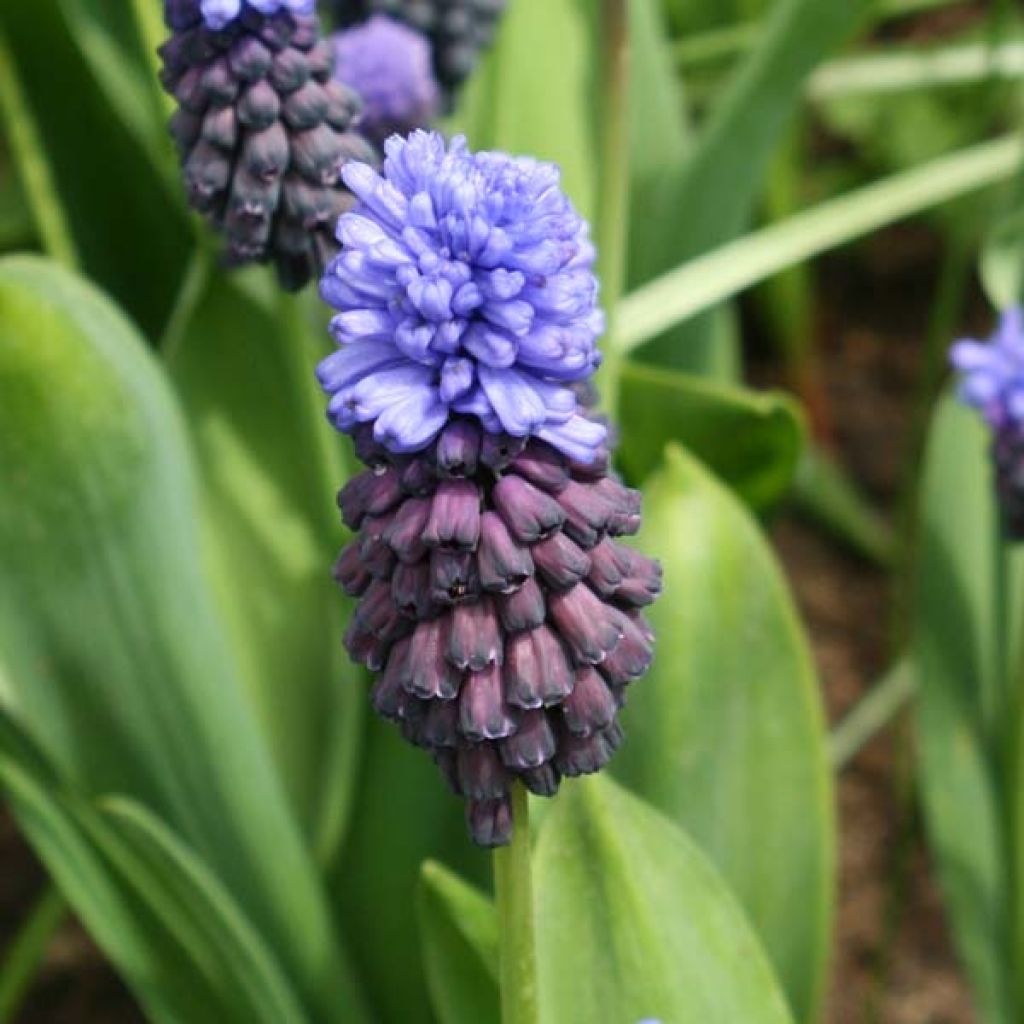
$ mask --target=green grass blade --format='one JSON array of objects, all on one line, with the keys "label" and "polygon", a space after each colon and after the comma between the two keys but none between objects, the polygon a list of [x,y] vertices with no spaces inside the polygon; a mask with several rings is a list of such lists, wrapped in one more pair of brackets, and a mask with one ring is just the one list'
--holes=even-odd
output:
[{"label": "green grass blade", "polygon": [[659,334],[792,265],[811,258],[892,223],[1009,178],[1017,171],[1024,156],[1024,142],[1015,135],[977,145],[823,203],[784,222],[764,228],[685,264],[625,297],[620,307],[614,343],[624,352],[632,351]]}]

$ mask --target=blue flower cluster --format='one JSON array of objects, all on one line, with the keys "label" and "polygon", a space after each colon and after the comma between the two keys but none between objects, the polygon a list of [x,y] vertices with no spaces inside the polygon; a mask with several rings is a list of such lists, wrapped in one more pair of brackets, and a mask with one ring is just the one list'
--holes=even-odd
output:
[{"label": "blue flower cluster", "polygon": [[317,376],[330,397],[329,416],[338,429],[351,433],[361,424],[372,424],[375,440],[396,454],[422,451],[454,417],[475,417],[488,433],[539,438],[579,463],[593,462],[604,446],[607,428],[581,414],[573,384],[590,377],[601,359],[595,342],[603,329],[589,228],[562,191],[556,166],[495,152],[470,153],[462,137],[447,143],[439,134],[417,131],[407,139],[390,138],[382,172],[353,161],[345,166],[342,178],[359,201],[337,224],[341,250],[322,277],[321,295],[337,311],[330,328],[340,348],[321,363]]},{"label": "blue flower cluster", "polygon": [[217,31],[224,29],[228,24],[240,16],[245,9],[250,8],[261,15],[272,15],[282,11],[300,15],[312,15],[315,10],[315,0],[201,0],[201,10],[204,21],[208,28]]},{"label": "blue flower cluster", "polygon": [[377,15],[365,22],[333,36],[336,78],[359,94],[363,103],[359,126],[362,133],[381,145],[392,134],[406,134],[431,122],[440,112],[440,89],[433,70],[431,50],[427,38],[413,29],[384,15]]},{"label": "blue flower cluster", "polygon": [[951,350],[951,362],[960,375],[959,395],[965,403],[979,410],[995,431],[1016,427],[1024,429],[1024,310],[1015,306],[1004,313],[996,330],[987,341],[963,340],[956,343]]}]

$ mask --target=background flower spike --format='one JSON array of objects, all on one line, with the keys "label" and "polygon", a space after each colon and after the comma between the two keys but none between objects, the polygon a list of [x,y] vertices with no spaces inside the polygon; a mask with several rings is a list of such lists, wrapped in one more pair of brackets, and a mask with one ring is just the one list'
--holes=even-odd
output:
[{"label": "background flower spike", "polygon": [[299,289],[323,268],[336,249],[334,227],[340,214],[354,202],[341,179],[341,169],[349,159],[374,160],[373,148],[355,129],[361,105],[357,94],[332,78],[333,57],[329,44],[320,38],[313,0],[165,0],[165,19],[173,34],[161,48],[163,85],[179,104],[170,126],[179,151],[189,203],[223,235],[227,264],[273,263],[285,288]]}]

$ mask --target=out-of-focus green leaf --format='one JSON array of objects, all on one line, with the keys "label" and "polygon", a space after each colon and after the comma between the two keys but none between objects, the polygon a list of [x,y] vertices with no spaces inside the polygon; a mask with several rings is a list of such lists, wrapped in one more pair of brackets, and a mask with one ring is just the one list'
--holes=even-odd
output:
[{"label": "out-of-focus green leaf", "polygon": [[153,74],[153,62],[146,57],[132,10],[132,0],[58,0],[64,19],[96,83],[109,105],[144,149],[158,171],[179,196],[184,197],[174,173],[174,155],[163,109],[157,99],[159,86]]},{"label": "out-of-focus green leaf", "polygon": [[526,154],[560,164],[564,187],[581,213],[592,221],[595,209],[597,168],[594,123],[599,92],[596,79],[595,6],[590,0],[546,0],[542,3],[510,3],[495,44],[463,98],[456,126],[467,134],[472,147]]},{"label": "out-of-focus green leaf", "polygon": [[1000,545],[986,432],[975,414],[947,398],[938,408],[930,433],[922,491],[922,518],[912,655],[918,682],[917,721],[920,774],[926,819],[957,945],[966,965],[982,1017],[993,1024],[1009,1024],[1018,1017],[1013,1010],[1013,966],[1010,961],[1009,867],[1004,859],[1007,842],[996,781],[999,775],[997,742],[1004,638],[1000,636],[999,573]]},{"label": "out-of-focus green leaf", "polygon": [[751,515],[694,460],[672,446],[663,469],[645,487],[645,519],[640,545],[664,564],[666,589],[649,612],[659,643],[649,676],[638,683],[622,718],[628,739],[615,764],[615,773],[635,791],[682,826],[709,855],[744,906],[777,970],[798,1020],[815,1020],[828,958],[833,904],[834,836],[831,778],[824,715],[807,643],[775,559]]},{"label": "out-of-focus green leaf", "polygon": [[188,252],[191,238],[181,202],[175,200],[144,146],[110,104],[109,94],[100,87],[58,0],[35,0],[31,3],[0,3],[0,35],[5,36],[9,58],[6,77],[18,82],[42,144],[43,154],[60,196],[63,212],[83,270],[117,299],[151,337],[160,332],[171,309]]},{"label": "out-of-focus green leaf", "polygon": [[[360,783],[343,853],[332,876],[332,889],[341,921],[371,921],[373,926],[362,931],[350,952],[373,1005],[374,1019],[399,1024],[429,1024],[433,1021],[421,944],[411,918],[424,860],[442,861],[474,885],[485,886],[490,876],[489,858],[467,839],[462,801],[452,794],[426,752],[410,747],[393,725],[370,715],[367,725]],[[401,965],[401,984],[396,983],[396,964]]]},{"label": "out-of-focus green leaf", "polygon": [[[536,917],[541,1018],[544,1024],[578,1021],[590,1024],[632,1024],[642,1019],[709,1024],[782,1024],[792,1019],[762,949],[723,880],[682,831],[650,807],[603,777],[567,784],[543,823],[535,855]],[[764,841],[753,825],[743,841],[745,845]]]},{"label": "out-of-focus green leaf", "polygon": [[350,473],[342,457],[343,443],[328,424],[314,371],[321,344],[294,298],[282,297],[263,270],[240,275],[211,274],[168,355],[172,377],[187,413],[202,475],[210,559],[240,664],[291,800],[321,862],[329,860],[344,830],[356,778],[365,693],[364,674],[350,662],[341,644],[349,604],[332,581],[330,570],[344,535],[333,497]]},{"label": "out-of-focus green leaf", "polygon": [[778,392],[758,393],[665,369],[629,362],[623,366],[620,406],[623,440],[618,455],[626,472],[635,480],[642,480],[660,464],[666,444],[675,440],[694,452],[756,509],[769,507],[781,499],[790,487],[803,448],[803,425],[799,407],[790,397]]},{"label": "out-of-focus green leaf", "polygon": [[429,862],[423,865],[418,894],[418,913],[424,958],[433,1007],[440,1024],[482,1024],[500,1019],[498,980],[499,931],[496,910],[487,897],[439,864]]},{"label": "out-of-focus green leaf", "polygon": [[305,1019],[286,983],[258,937],[219,884],[168,831],[141,808],[126,801],[110,801],[105,808],[72,792],[13,718],[0,711],[0,780],[26,832],[89,926],[157,1020],[301,1022]]},{"label": "out-of-focus green leaf", "polygon": [[[770,159],[803,92],[804,81],[817,62],[851,33],[874,0],[850,0],[844,3],[822,3],[818,0],[786,0],[775,7],[759,44],[745,62],[692,149],[689,159],[677,168],[669,184],[659,192],[660,209],[649,211],[644,221],[633,225],[631,237],[630,285],[636,288],[681,263],[724,244],[741,231],[751,216]],[[695,372],[722,374],[735,362],[714,349],[713,318],[705,315],[645,347],[645,358]]]},{"label": "out-of-focus green leaf", "polygon": [[12,258],[0,263],[0,556],[0,648],[9,710],[86,797],[114,791],[136,801],[167,823],[245,910],[312,1017],[319,1021],[361,1020],[360,999],[334,936],[319,879],[286,803],[279,779],[245,699],[201,563],[197,507],[183,424],[166,380],[130,325],[110,303],[72,275],[38,259]]},{"label": "out-of-focus green leaf", "polygon": [[980,272],[987,295],[997,309],[1004,309],[1020,304],[1024,297],[1024,205],[1008,215],[998,220],[986,238],[980,261]]}]

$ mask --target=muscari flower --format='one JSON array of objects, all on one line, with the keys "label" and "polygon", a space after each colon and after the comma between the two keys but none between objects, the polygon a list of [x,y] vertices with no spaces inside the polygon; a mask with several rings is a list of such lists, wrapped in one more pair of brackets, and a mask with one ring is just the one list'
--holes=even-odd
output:
[{"label": "muscari flower", "polygon": [[992,431],[992,452],[995,469],[997,493],[1002,511],[1005,530],[1012,539],[1024,539],[1024,310],[1014,307],[1005,312],[992,336],[986,341],[968,339],[957,342],[951,350],[952,365],[961,374],[958,391],[963,402],[979,410]]},{"label": "muscari flower", "polygon": [[474,69],[482,53],[490,46],[507,0],[333,0],[338,24],[343,28],[363,22],[376,14],[382,14],[401,22],[420,32],[429,42],[436,77],[443,89],[446,108],[450,108],[454,94]]},{"label": "muscari flower", "polygon": [[480,845],[500,845],[511,837],[510,787],[516,779],[541,796],[555,794],[563,777],[598,771],[623,740],[617,717],[628,685],[650,666],[653,635],[641,612],[660,592],[660,566],[617,541],[640,526],[640,496],[609,475],[605,427],[578,408],[574,387],[597,366],[597,288],[587,227],[561,192],[555,167],[495,153],[471,154],[460,139],[447,146],[439,136],[416,132],[409,140],[390,139],[383,171],[349,164],[344,175],[360,202],[338,222],[342,250],[322,280],[322,296],[339,310],[331,326],[340,348],[318,368],[334,425],[354,437],[357,455],[369,467],[341,489],[338,505],[355,538],[341,553],[334,572],[339,584],[359,602],[344,641],[352,657],[378,674],[371,700],[379,714],[399,724],[405,738],[429,751],[456,792],[464,798],[470,834]]},{"label": "muscari flower", "polygon": [[394,133],[406,135],[415,129],[429,125],[440,113],[440,91],[434,75],[429,44],[421,34],[401,23],[384,16],[374,16],[368,21],[336,34],[332,38],[336,60],[335,77],[360,95],[363,105],[359,126],[361,133],[380,145]]},{"label": "muscari flower", "polygon": [[339,176],[348,159],[373,160],[372,146],[353,129],[360,108],[357,95],[332,78],[333,54],[330,45],[319,37],[313,0],[165,0],[165,19],[173,34],[161,49],[163,83],[179,104],[170,126],[179,149],[190,203],[224,235],[228,265],[273,261],[285,287],[299,288],[323,267],[336,250],[333,230],[339,215],[354,202]]}]

